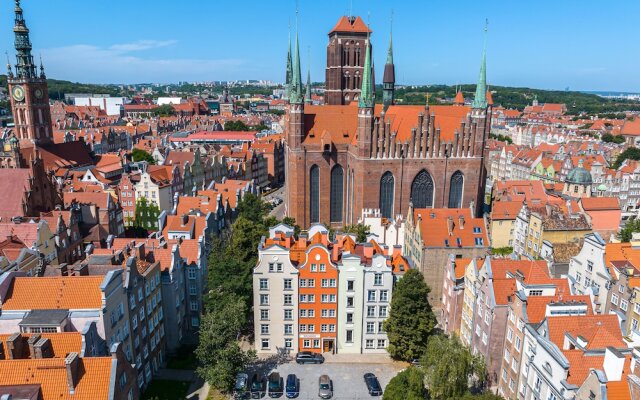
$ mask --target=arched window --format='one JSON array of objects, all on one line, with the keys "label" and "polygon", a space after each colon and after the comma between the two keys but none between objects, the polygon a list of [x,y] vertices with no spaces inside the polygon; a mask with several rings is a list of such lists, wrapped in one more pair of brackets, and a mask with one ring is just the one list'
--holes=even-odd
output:
[{"label": "arched window", "polygon": [[424,208],[433,207],[433,200],[434,184],[431,175],[425,170],[421,170],[414,179],[411,188],[411,200],[414,208]]},{"label": "arched window", "polygon": [[309,203],[310,211],[310,222],[313,223],[319,222],[319,193],[320,189],[319,184],[320,184],[319,177],[319,169],[317,165],[313,165],[310,170],[310,199]]},{"label": "arched window", "polygon": [[462,204],[462,200],[464,180],[464,176],[460,171],[456,171],[451,177],[449,194],[448,208],[461,208]]},{"label": "arched window", "polygon": [[331,181],[330,204],[330,222],[338,222],[342,221],[343,203],[343,169],[340,165],[336,165],[331,171]]},{"label": "arched window", "polygon": [[394,178],[392,172],[387,171],[383,175],[380,181],[380,192],[379,205],[382,217],[391,219],[393,217],[394,189]]}]

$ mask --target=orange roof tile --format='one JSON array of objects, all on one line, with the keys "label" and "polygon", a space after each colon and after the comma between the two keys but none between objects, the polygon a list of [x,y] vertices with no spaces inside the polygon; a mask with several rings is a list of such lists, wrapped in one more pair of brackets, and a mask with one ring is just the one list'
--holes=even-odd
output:
[{"label": "orange roof tile", "polygon": [[57,358],[43,359],[0,360],[0,375],[2,379],[2,385],[17,385],[40,384],[43,399],[73,399],[77,400],[82,399],[91,400],[108,398],[111,378],[112,357],[88,357],[79,359],[83,372],[74,390],[74,395],[70,394],[67,382],[67,370],[64,359]]},{"label": "orange roof tile", "polygon": [[[360,16],[354,17],[342,16],[330,32],[349,32],[366,33],[370,33],[371,31],[364,22]],[[351,21],[350,18],[354,18]]]},{"label": "orange roof tile", "polygon": [[561,302],[565,303],[574,302],[581,302],[586,304],[587,308],[587,315],[593,315],[593,312],[589,296],[585,296],[557,295],[555,296],[531,296],[527,297],[526,311],[529,323],[540,323],[546,316],[547,306],[552,303]]},{"label": "orange roof tile", "polygon": [[[82,335],[78,332],[63,332],[59,333],[41,333],[40,336],[50,340],[53,352],[53,358],[65,358],[70,353],[75,352],[80,353],[82,348]],[[0,334],[0,342],[5,350],[8,348],[6,344],[7,340],[13,334]],[[23,340],[26,342],[33,334],[22,333]],[[0,384],[4,384],[3,383],[0,379]]]},{"label": "orange roof tile", "polygon": [[492,203],[491,220],[515,220],[521,209],[523,204],[521,201],[496,201]]},{"label": "orange roof tile", "polygon": [[549,329],[549,339],[557,346],[562,349],[564,345],[565,334],[569,334],[574,338],[580,336],[587,341],[586,349],[603,349],[610,346],[618,348],[627,346],[622,338],[622,334],[617,315],[613,314],[604,314],[600,315],[572,316],[558,316],[550,317],[546,319]]},{"label": "orange roof tile", "polygon": [[[54,309],[100,309],[102,305],[100,286],[105,276],[75,276],[73,277],[15,277],[7,296],[2,305],[2,309],[9,310]],[[35,292],[39,295],[34,296]]]},{"label": "orange roof tile", "polygon": [[[484,219],[473,217],[470,209],[414,209],[414,220],[416,224],[420,223],[420,230],[422,233],[423,245],[429,247],[466,247],[489,246],[487,231],[484,225]],[[449,234],[448,222],[450,217],[453,219],[453,228],[451,234]],[[476,238],[482,239],[482,245],[476,245]],[[462,217],[464,222],[462,227],[460,223],[460,217]],[[475,233],[474,230],[479,230],[479,233]]]}]

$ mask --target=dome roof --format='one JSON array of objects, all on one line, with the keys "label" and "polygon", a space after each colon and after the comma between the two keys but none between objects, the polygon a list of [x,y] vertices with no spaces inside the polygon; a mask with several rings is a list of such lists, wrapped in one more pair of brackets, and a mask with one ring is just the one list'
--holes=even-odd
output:
[{"label": "dome roof", "polygon": [[582,160],[580,160],[578,167],[573,168],[567,175],[566,182],[573,184],[586,185],[591,185],[593,181],[590,172],[584,168]]}]

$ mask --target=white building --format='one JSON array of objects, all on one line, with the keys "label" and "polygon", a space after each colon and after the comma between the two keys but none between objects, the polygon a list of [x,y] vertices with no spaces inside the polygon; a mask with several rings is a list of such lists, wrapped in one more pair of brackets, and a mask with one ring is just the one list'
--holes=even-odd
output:
[{"label": "white building", "polygon": [[573,294],[582,295],[589,295],[593,294],[595,305],[594,312],[603,312],[607,301],[608,292],[611,282],[613,279],[605,263],[605,242],[598,233],[592,233],[585,236],[583,247],[578,254],[569,261],[569,265],[568,278],[570,282],[570,286]]},{"label": "white building", "polygon": [[159,106],[173,104],[181,104],[182,100],[182,98],[178,97],[159,97],[157,101],[157,105]]},{"label": "white building", "polygon": [[389,315],[394,279],[391,268],[387,264],[387,257],[377,254],[372,259],[370,266],[365,267],[364,272],[364,300],[362,333],[363,337],[362,342],[362,353],[386,353],[386,349],[388,344],[388,337],[382,325]]},{"label": "white building", "polygon": [[338,265],[340,277],[338,284],[338,304],[344,304],[344,307],[338,307],[338,353],[362,353],[363,304],[364,276],[364,267],[359,256],[352,254],[345,254],[342,258],[342,263]]},{"label": "white building", "polygon": [[124,97],[75,97],[74,102],[75,106],[99,106],[101,110],[105,111],[107,115],[120,115],[122,106],[128,102],[128,99]]}]

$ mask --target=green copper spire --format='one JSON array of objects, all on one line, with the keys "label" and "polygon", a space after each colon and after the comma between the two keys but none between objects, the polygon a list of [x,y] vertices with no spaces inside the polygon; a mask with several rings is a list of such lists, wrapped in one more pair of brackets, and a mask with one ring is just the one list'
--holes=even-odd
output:
[{"label": "green copper spire", "polygon": [[486,39],[488,26],[488,20],[485,25],[484,34],[484,43],[481,64],[478,82],[476,87],[476,91],[474,99],[472,106],[474,108],[487,108],[486,92],[487,94],[486,75]]},{"label": "green copper spire", "polygon": [[291,103],[298,104],[302,103],[304,99],[303,97],[303,93],[301,77],[300,54],[299,47],[299,40],[298,33],[296,30],[296,34],[295,51],[293,57],[293,71],[289,99]]},{"label": "green copper spire", "polygon": [[36,69],[31,51],[32,47],[29,37],[29,30],[24,19],[22,9],[20,6],[20,0],[15,0],[15,23],[14,27],[16,56],[17,61],[16,66],[16,78],[37,78]]},{"label": "green copper spire", "polygon": [[287,62],[286,68],[285,91],[285,96],[288,100],[291,88],[293,68],[292,66],[291,47],[291,41],[290,28],[289,31],[288,43]]},{"label": "green copper spire", "polygon": [[370,38],[368,35],[366,44],[365,63],[363,69],[362,87],[359,99],[358,106],[362,108],[370,108],[374,107],[375,95],[373,90],[372,79],[371,49],[370,42]]},{"label": "green copper spire", "polygon": [[390,39],[389,44],[387,57],[386,62],[386,64],[393,64],[393,58],[392,39],[392,32],[390,32]]},{"label": "green copper spire", "polygon": [[311,83],[310,70],[310,66],[308,69],[307,79],[306,90],[305,99],[305,103],[310,104],[312,103],[311,90]]}]

